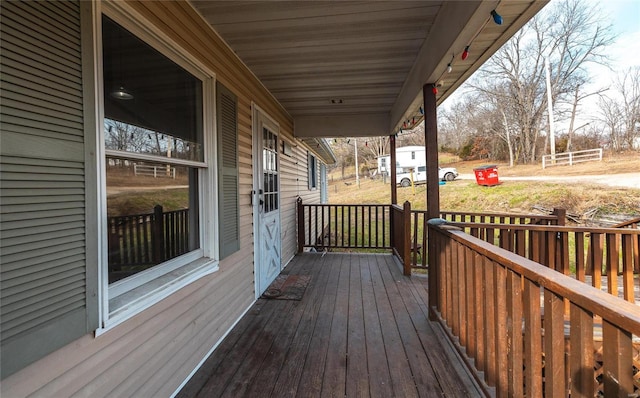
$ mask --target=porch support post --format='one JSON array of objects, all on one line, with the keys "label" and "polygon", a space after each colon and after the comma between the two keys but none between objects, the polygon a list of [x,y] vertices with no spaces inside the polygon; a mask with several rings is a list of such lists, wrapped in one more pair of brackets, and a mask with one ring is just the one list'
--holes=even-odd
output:
[{"label": "porch support post", "polygon": [[389,167],[391,172],[390,175],[391,197],[391,204],[397,204],[397,191],[396,176],[397,172],[396,167],[396,138],[394,133],[389,136],[390,148],[390,163]]},{"label": "porch support post", "polygon": [[[437,128],[436,97],[432,89],[435,85],[428,83],[423,86],[423,95],[425,130],[424,129],[426,152],[425,150],[426,162],[427,186],[426,193],[426,215],[428,219],[440,218],[438,155]],[[438,273],[440,269],[437,259],[438,259],[437,246],[434,239],[428,236],[428,273],[429,295],[429,316],[430,320],[437,320],[437,315],[434,311],[439,308],[438,297],[438,292],[440,288],[438,285]]]},{"label": "porch support post", "polygon": [[297,219],[297,227],[298,253],[302,253],[304,249],[305,220],[304,219],[304,209],[302,197],[298,197],[296,201],[297,207],[297,213],[296,211]]}]

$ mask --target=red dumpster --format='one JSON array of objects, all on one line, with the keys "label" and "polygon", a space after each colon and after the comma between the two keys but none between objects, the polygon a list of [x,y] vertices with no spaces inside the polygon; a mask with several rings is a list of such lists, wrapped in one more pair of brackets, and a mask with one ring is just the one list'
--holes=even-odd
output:
[{"label": "red dumpster", "polygon": [[485,165],[473,169],[475,174],[477,185],[490,186],[498,185],[499,183],[497,165]]}]

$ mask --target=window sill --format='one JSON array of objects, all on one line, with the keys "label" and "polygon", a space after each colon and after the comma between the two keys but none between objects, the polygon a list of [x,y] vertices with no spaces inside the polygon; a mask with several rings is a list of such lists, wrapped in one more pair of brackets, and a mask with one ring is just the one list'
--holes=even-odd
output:
[{"label": "window sill", "polygon": [[201,278],[218,270],[218,262],[207,258],[201,258],[154,279],[136,288],[109,299],[109,318],[105,321],[101,328],[98,328],[95,333],[96,337],[102,334],[153,305],[191,283]]}]

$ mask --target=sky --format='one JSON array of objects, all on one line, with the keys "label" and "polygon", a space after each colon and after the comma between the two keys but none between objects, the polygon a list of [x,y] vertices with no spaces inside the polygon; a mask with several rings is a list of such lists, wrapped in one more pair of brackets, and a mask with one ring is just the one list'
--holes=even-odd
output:
[{"label": "sky", "polygon": [[[611,68],[618,70],[625,70],[632,66],[640,65],[640,0],[585,0],[585,2],[598,5],[603,10],[603,17],[609,17],[614,31],[618,36],[614,44],[609,47],[609,55],[611,59]],[[607,68],[594,67],[594,76],[601,76],[600,73],[607,73]]]},{"label": "sky", "polygon": [[[583,0],[589,4],[597,5],[602,11],[603,18],[608,18],[617,37],[615,43],[609,47],[608,52],[611,62],[609,68],[599,65],[590,65],[589,70],[593,79],[589,88],[596,90],[608,87],[615,81],[617,73],[627,70],[633,66],[640,66],[640,0]],[[582,120],[577,120],[583,124],[589,122],[588,118],[598,112],[598,96],[593,96],[585,99],[581,106],[581,111]],[[614,93],[604,93],[609,96]],[[558,127],[562,129],[562,123]]]},{"label": "sky", "polygon": [[[593,79],[590,86],[585,89],[595,91],[611,86],[615,79],[618,72],[626,70],[633,66],[640,66],[640,0],[583,0],[586,5],[597,5],[601,9],[603,18],[608,18],[617,37],[616,41],[608,49],[610,60],[610,68],[593,64],[588,68]],[[590,117],[598,111],[597,107],[598,97],[594,95],[585,99],[580,105],[582,118],[576,119],[576,125],[588,123]],[[457,101],[456,97],[463,94],[464,88],[452,96],[443,104],[445,108]],[[567,129],[566,123],[556,121],[557,125],[556,131],[560,132]],[[552,7],[554,2],[562,0],[552,0],[545,8]]]}]

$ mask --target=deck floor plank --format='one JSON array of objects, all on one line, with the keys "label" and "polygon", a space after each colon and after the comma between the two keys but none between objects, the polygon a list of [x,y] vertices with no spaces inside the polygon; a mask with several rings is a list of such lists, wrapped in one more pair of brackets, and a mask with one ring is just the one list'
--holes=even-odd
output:
[{"label": "deck floor plank", "polygon": [[296,256],[282,273],[311,275],[311,281],[301,301],[260,299],[228,335],[177,396],[181,398],[230,396],[237,397],[423,397],[434,396],[445,397],[480,396],[479,389],[468,388],[473,383],[461,368],[462,364],[444,340],[442,332],[428,320],[426,277],[404,277],[396,260],[391,255],[325,253],[311,253]]},{"label": "deck floor plank", "polygon": [[[206,366],[211,368],[206,382],[197,392],[197,396],[205,398],[220,396],[248,353],[249,349],[254,341],[259,338],[264,327],[276,309],[276,306],[266,305],[268,303],[259,302],[244,316],[251,321],[241,325],[245,328],[238,327],[239,323],[223,341],[220,347],[214,351],[216,355],[211,355],[207,362],[211,361],[211,366]],[[233,338],[237,336],[239,337],[233,342]],[[228,339],[230,344],[225,344]]]},{"label": "deck floor plank", "polygon": [[423,347],[414,325],[400,293],[400,290],[396,281],[401,276],[393,275],[391,269],[395,266],[393,258],[389,257],[386,266],[380,269],[385,286],[393,312],[395,316],[402,343],[405,350],[418,392],[420,397],[430,397],[437,396],[441,390],[439,382],[430,364],[428,356]]},{"label": "deck floor plank", "polygon": [[[267,355],[261,365],[254,379],[246,392],[246,396],[259,396],[266,392],[272,392],[275,387],[279,374],[283,371],[283,366],[290,361],[285,360],[290,356],[295,355],[289,352],[293,346],[293,339],[297,331],[301,327],[300,323],[305,313],[313,313],[313,304],[316,300],[317,292],[321,290],[311,288],[308,294],[310,295],[309,299],[299,302],[293,302],[294,306],[286,323],[294,326],[280,328]],[[305,266],[301,268],[300,275],[310,275],[313,280],[319,280],[321,267],[319,264],[321,258],[318,256],[314,256],[311,261],[305,262]]]},{"label": "deck floor plank", "polygon": [[327,355],[329,348],[329,339],[335,304],[341,265],[340,259],[333,259],[328,265],[330,268],[330,274],[325,292],[315,324],[309,348],[308,355],[304,363],[303,371],[296,396],[303,397],[317,397],[321,394],[324,371]]},{"label": "deck floor plank", "polygon": [[397,325],[396,321],[382,277],[380,269],[388,266],[384,257],[376,257],[376,267],[371,267],[373,286],[380,321],[387,361],[391,376],[393,392],[392,396],[399,397],[418,397],[418,392],[410,369],[409,364]]},{"label": "deck floor plank", "polygon": [[325,262],[322,257],[315,256],[321,260],[316,263],[317,270],[316,278],[311,280],[309,288],[307,304],[290,345],[287,357],[283,364],[277,377],[272,392],[272,396],[277,397],[296,397],[305,361],[307,357],[315,325],[320,309],[321,304],[326,290],[331,269],[330,265]]},{"label": "deck floor plank", "polygon": [[365,344],[367,352],[367,357],[366,362],[369,376],[370,388],[370,396],[373,398],[385,398],[393,396],[392,384],[382,331],[380,318],[373,285],[372,270],[373,267],[377,268],[377,261],[374,262],[361,260],[360,275],[362,286],[362,295],[365,335]]},{"label": "deck floor plank", "polygon": [[348,310],[347,360],[347,371],[346,375],[347,379],[346,392],[346,397],[370,397],[369,387],[370,383],[367,366],[367,354],[363,307],[362,281],[361,272],[361,268],[369,268],[365,260],[360,256],[353,255],[354,259],[351,261],[349,285]]},{"label": "deck floor plank", "polygon": [[345,396],[346,373],[347,363],[347,341],[348,321],[349,316],[348,309],[349,295],[350,265],[351,255],[343,255],[341,259],[340,274],[336,293],[334,310],[331,325],[329,343],[323,378],[321,396],[340,397]]}]

